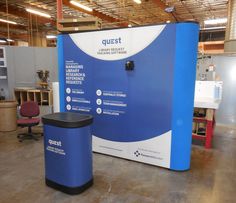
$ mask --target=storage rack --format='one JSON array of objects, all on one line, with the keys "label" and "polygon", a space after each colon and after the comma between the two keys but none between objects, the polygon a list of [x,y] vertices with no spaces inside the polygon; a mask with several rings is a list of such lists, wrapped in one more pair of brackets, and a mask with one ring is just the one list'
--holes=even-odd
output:
[{"label": "storage rack", "polygon": [[62,19],[57,22],[62,26],[60,26],[58,27],[58,31],[67,33],[68,32],[76,32],[80,31],[95,30],[101,29],[101,21],[97,18],[91,17],[88,17],[84,18],[80,18],[66,19]]},{"label": "storage rack", "polygon": [[34,101],[38,103],[40,105],[53,105],[52,94],[52,90],[48,90],[34,89],[19,88],[15,88],[14,92],[15,98],[15,99],[18,103],[18,105],[21,105],[23,102],[28,101]]}]

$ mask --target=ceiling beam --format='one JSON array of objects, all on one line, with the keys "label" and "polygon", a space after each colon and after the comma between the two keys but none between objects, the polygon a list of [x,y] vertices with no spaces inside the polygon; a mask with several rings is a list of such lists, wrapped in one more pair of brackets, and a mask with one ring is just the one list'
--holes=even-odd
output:
[{"label": "ceiling beam", "polygon": [[128,25],[128,23],[122,22],[122,20],[117,19],[102,13],[98,11],[94,10],[91,12],[81,9],[71,4],[70,4],[69,0],[63,0],[63,4],[69,7],[84,13],[86,13],[99,18],[106,21],[114,23],[116,22],[120,27],[127,27]]},{"label": "ceiling beam", "polygon": [[[16,24],[17,25],[13,24],[9,24],[9,29],[13,28],[16,29],[23,30],[27,30],[27,27],[22,25]],[[0,27],[8,28],[8,27],[7,23],[0,22]]]},{"label": "ceiling beam", "polygon": [[[28,19],[29,17],[29,13],[24,9],[19,9],[16,7],[9,5],[8,6],[8,13],[15,16],[24,18]],[[49,23],[53,26],[56,26],[56,21],[52,19],[49,19],[37,16],[37,22],[40,24],[44,24]],[[2,12],[6,13],[6,6],[4,5],[0,5],[0,12]]]},{"label": "ceiling beam", "polygon": [[[20,34],[10,33],[10,39],[17,40],[29,41],[28,40],[28,34]],[[0,31],[0,37],[4,38],[8,38],[8,33],[3,31]]]},{"label": "ceiling beam", "polygon": [[[160,0],[152,0],[159,8],[163,10],[163,12],[165,12],[166,14],[165,9],[165,8],[169,7],[168,6]],[[171,13],[167,13],[169,17],[171,21],[174,21],[175,23],[176,20],[173,14]]]}]

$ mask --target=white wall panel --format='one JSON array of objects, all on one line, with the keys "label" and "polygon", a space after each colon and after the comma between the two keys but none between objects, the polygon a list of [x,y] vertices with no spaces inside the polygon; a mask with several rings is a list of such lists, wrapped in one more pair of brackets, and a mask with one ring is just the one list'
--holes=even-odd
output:
[{"label": "white wall panel", "polygon": [[50,82],[58,81],[57,56],[57,49],[55,48],[28,47],[27,47],[6,47],[7,58],[8,74],[8,88],[11,99],[13,94],[14,87],[35,87],[37,80],[38,82],[36,71],[42,69],[50,71]]}]

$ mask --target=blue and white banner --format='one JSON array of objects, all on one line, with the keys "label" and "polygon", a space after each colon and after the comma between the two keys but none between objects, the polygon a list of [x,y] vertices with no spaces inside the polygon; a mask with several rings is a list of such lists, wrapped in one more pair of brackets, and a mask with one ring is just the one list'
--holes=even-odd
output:
[{"label": "blue and white banner", "polygon": [[[190,127],[190,122],[185,123],[185,119],[189,118],[192,110],[191,105],[194,87],[194,61],[191,65],[189,59],[194,58],[196,49],[196,42],[197,25],[185,23],[187,24],[172,24],[110,30],[94,31],[59,36],[60,76],[60,92],[62,103],[61,110],[93,114],[94,122],[92,126],[93,140],[93,150],[99,152],[173,169],[181,170],[187,166],[181,166],[178,161],[172,167],[172,160],[180,160],[182,152],[178,150],[179,145],[176,141],[180,135],[175,133],[179,128],[174,126],[177,122]],[[175,92],[178,91],[179,96],[190,96],[190,103],[182,107],[177,107],[178,99]],[[178,49],[186,51],[192,56],[180,65],[179,60],[182,56],[177,59],[179,53]],[[195,31],[193,45],[188,42],[192,40],[191,35],[182,40],[183,47],[178,46],[182,33]],[[188,139],[186,145],[188,149],[185,156],[190,157],[191,135],[185,135]],[[176,110],[183,110],[189,115],[185,118],[175,115]],[[189,77],[189,81],[175,77],[180,73]],[[175,89],[180,83],[184,83],[183,92]],[[127,70],[126,63],[132,63],[133,69]],[[186,161],[188,166],[190,161],[188,157]]]},{"label": "blue and white banner", "polygon": [[127,58],[136,54],[143,50],[153,42],[159,35],[165,27],[165,25],[161,25],[159,26],[154,26],[138,28],[128,29],[114,30],[94,32],[74,34],[70,34],[71,38],[78,48],[91,57],[96,58],[102,60],[118,60]]}]

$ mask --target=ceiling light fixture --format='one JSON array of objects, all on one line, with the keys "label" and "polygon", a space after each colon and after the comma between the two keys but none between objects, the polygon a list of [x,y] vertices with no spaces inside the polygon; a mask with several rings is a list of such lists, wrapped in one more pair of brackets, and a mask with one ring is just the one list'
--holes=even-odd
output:
[{"label": "ceiling light fixture", "polygon": [[166,23],[170,23],[172,21],[168,20],[167,19]]},{"label": "ceiling light fixture", "polygon": [[175,7],[173,6],[168,6],[170,7],[166,7],[164,10],[166,11],[164,12],[171,13],[175,11]]},{"label": "ceiling light fixture", "polygon": [[225,29],[227,27],[225,26],[219,26],[217,27],[208,27],[200,29],[202,30],[212,30],[221,29]]},{"label": "ceiling light fixture", "polygon": [[216,19],[212,19],[206,20],[205,19],[204,24],[209,25],[219,24],[223,24],[227,22],[227,18],[220,18]]},{"label": "ceiling light fixture", "polygon": [[56,39],[58,37],[54,35],[46,35],[46,38],[49,39]]},{"label": "ceiling light fixture", "polygon": [[132,25],[130,24],[128,24],[128,27],[132,27]]},{"label": "ceiling light fixture", "polygon": [[71,0],[70,2],[71,4],[80,8],[87,11],[92,12],[93,10],[93,9],[84,5],[83,5],[76,1]]},{"label": "ceiling light fixture", "polygon": [[6,43],[8,41],[0,39],[0,43]]},{"label": "ceiling light fixture", "polygon": [[133,0],[135,3],[140,4],[143,2],[140,0]]},{"label": "ceiling light fixture", "polygon": [[50,18],[52,17],[48,14],[43,12],[41,12],[41,11],[30,8],[26,8],[26,11],[30,13],[38,15],[43,17]]},{"label": "ceiling light fixture", "polygon": [[8,43],[9,42],[14,42],[14,40],[10,39],[6,39]]},{"label": "ceiling light fixture", "polygon": [[3,19],[0,19],[0,23],[1,22],[12,24],[18,24],[16,22]]}]

